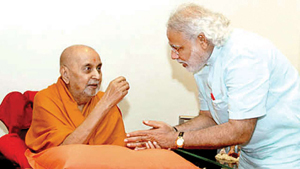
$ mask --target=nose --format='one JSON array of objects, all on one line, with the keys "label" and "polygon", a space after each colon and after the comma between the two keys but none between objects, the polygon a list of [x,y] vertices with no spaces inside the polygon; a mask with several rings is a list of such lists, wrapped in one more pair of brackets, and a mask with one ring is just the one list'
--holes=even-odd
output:
[{"label": "nose", "polygon": [[172,49],[171,52],[171,58],[174,60],[179,58],[178,54],[174,51]]},{"label": "nose", "polygon": [[100,80],[102,75],[101,69],[99,72],[97,69],[94,69],[92,73],[92,78],[98,80]]}]

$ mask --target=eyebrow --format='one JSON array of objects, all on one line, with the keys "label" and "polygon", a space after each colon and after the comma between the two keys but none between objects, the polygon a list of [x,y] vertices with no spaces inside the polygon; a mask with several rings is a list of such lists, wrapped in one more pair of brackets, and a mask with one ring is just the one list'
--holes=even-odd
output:
[{"label": "eyebrow", "polygon": [[84,63],[83,67],[91,66],[91,64],[89,63],[85,64]]},{"label": "eyebrow", "polygon": [[[89,66],[93,66],[92,65],[91,63],[87,63],[82,66],[84,67]],[[100,63],[95,67],[102,66],[102,63]]]}]

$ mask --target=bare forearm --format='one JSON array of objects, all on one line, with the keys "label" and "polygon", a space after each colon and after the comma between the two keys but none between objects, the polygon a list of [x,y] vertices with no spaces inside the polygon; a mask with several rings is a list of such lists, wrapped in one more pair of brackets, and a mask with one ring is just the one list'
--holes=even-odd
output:
[{"label": "bare forearm", "polygon": [[250,139],[254,130],[256,123],[256,119],[248,119],[250,120],[236,121],[238,120],[228,122],[223,124],[214,126],[199,130],[195,131],[189,131],[184,134],[185,143],[184,147],[188,149],[200,148],[201,149],[212,149],[221,148],[226,146],[242,144],[248,142]]},{"label": "bare forearm", "polygon": [[216,125],[215,121],[210,117],[207,116],[203,114],[199,114],[199,115],[192,119],[188,121],[187,122],[177,126],[175,127],[179,130],[177,131],[188,131],[197,130],[209,127]]},{"label": "bare forearm", "polygon": [[[235,132],[230,130],[230,129],[224,128],[224,124],[219,126],[215,126],[195,131],[185,132],[184,136],[185,142],[184,148],[191,149],[215,149],[224,147],[230,145],[237,144],[237,142],[236,138],[233,133]],[[225,130],[226,129],[226,131],[222,131]]]},{"label": "bare forearm", "polygon": [[76,128],[71,134],[67,136],[61,145],[74,144],[83,144],[86,140],[95,127],[102,118],[109,112],[110,108],[106,107],[103,105],[98,104],[91,113],[83,122],[83,123]]},{"label": "bare forearm", "polygon": [[119,77],[118,77],[112,81],[110,83],[104,94],[92,111],[80,126],[77,127],[70,135],[66,137],[62,144],[62,145],[67,144],[81,144],[85,142],[88,137],[102,118],[109,112],[111,108],[118,104],[127,94],[129,89],[129,85],[125,78],[121,76]]}]

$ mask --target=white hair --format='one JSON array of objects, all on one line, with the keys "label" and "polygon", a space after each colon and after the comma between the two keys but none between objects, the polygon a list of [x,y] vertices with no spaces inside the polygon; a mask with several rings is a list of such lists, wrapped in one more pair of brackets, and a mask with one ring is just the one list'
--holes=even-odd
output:
[{"label": "white hair", "polygon": [[196,38],[202,31],[207,39],[214,45],[218,47],[223,45],[228,37],[231,31],[230,22],[226,17],[219,13],[215,13],[200,6],[195,4],[184,4],[177,9],[170,17],[167,25],[169,30],[170,29],[184,33],[185,36],[191,38],[189,39]]}]

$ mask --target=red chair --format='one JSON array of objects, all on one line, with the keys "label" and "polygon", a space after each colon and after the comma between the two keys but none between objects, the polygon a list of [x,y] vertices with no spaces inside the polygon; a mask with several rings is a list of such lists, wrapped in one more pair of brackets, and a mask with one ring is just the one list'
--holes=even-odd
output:
[{"label": "red chair", "polygon": [[13,162],[14,162],[15,166],[19,166],[21,168],[31,168],[24,154],[24,153],[27,148],[25,144],[25,137],[26,133],[30,126],[32,120],[32,116],[33,100],[35,95],[38,91],[27,91],[23,94],[19,92],[12,92],[6,95],[2,102],[0,106],[0,119],[5,125],[8,129],[9,133],[5,135],[0,138],[0,151],[5,158]]}]

